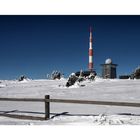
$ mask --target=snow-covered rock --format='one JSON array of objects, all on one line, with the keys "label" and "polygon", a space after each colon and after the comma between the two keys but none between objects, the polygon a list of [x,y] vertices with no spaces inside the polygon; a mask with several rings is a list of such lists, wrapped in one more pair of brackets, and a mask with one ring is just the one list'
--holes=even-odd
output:
[{"label": "snow-covered rock", "polygon": [[7,86],[3,84],[0,84],[0,88],[3,88]]}]

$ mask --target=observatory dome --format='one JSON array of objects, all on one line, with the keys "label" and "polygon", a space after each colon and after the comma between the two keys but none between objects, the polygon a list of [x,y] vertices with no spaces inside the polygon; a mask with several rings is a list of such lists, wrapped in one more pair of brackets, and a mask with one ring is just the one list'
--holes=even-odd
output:
[{"label": "observatory dome", "polygon": [[106,58],[105,64],[112,64],[112,61],[109,57],[107,60]]}]

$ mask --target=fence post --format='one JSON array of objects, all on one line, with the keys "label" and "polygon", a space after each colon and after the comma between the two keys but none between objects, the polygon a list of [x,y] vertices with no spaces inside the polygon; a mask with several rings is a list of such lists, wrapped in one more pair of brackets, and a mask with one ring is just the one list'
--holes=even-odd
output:
[{"label": "fence post", "polygon": [[[45,101],[45,120],[46,120],[50,118],[50,102]],[[50,99],[50,96],[49,95],[45,95],[45,99]]]}]

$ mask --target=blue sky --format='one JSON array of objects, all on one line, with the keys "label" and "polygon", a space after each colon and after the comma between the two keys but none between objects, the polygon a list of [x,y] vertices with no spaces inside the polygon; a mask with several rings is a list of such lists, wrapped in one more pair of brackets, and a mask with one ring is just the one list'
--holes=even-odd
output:
[{"label": "blue sky", "polygon": [[0,16],[0,79],[13,79],[17,78],[22,74],[26,75],[31,78],[35,79],[40,78],[45,78],[47,74],[52,72],[54,70],[60,70],[66,76],[81,69],[86,70],[88,69],[88,59],[89,37],[89,27],[92,26],[93,28],[93,38],[94,42],[93,46],[94,50],[94,68],[100,76],[101,72],[101,68],[100,64],[104,63],[106,58],[111,58],[114,63],[118,64],[117,71],[117,75],[124,74],[128,74],[132,72],[136,67],[140,65],[140,16]]}]

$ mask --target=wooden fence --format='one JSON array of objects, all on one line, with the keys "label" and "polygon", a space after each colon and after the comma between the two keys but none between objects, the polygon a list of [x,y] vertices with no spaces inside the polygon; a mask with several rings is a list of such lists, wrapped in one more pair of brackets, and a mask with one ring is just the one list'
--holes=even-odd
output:
[{"label": "wooden fence", "polygon": [[[140,103],[124,102],[119,102],[103,101],[97,101],[81,100],[77,100],[61,99],[50,99],[50,96],[48,95],[46,95],[44,99],[32,98],[0,98],[0,101],[10,101],[31,102],[44,102],[45,104],[45,116],[44,118],[38,117],[28,116],[18,115],[14,115],[12,116],[17,118],[24,119],[33,119],[44,120],[44,119],[46,120],[50,118],[50,102],[61,103],[65,103],[80,104],[85,104],[98,105],[102,105],[117,106],[121,106],[126,107],[124,106],[131,107],[140,107]],[[6,116],[10,117],[11,114],[4,114],[5,117]],[[1,117],[3,114],[0,114]]]}]

